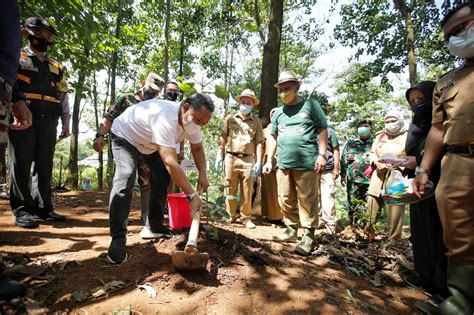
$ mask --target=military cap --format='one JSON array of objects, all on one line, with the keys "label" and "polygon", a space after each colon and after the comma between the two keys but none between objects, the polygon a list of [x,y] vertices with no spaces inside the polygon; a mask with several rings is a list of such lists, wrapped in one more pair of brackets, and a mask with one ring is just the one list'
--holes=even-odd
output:
[{"label": "military cap", "polygon": [[40,28],[47,29],[53,33],[55,36],[57,33],[56,29],[52,26],[44,19],[36,17],[30,17],[25,21],[24,26],[27,28],[32,29],[36,29]]},{"label": "military cap", "polygon": [[153,88],[155,90],[161,90],[161,89],[164,85],[164,80],[158,75],[156,73],[150,72],[147,77],[145,82],[149,82],[152,89]]}]

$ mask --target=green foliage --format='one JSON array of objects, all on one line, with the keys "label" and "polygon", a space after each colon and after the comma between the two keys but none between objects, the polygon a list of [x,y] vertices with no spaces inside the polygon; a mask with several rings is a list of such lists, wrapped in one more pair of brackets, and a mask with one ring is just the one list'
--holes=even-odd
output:
[{"label": "green foliage", "polygon": [[215,93],[213,94],[217,95],[215,96],[225,101],[229,98],[229,92],[224,86],[220,85],[215,85]]},{"label": "green foliage", "polygon": [[[365,55],[373,58],[367,65],[363,74],[368,82],[373,77],[381,75],[383,87],[391,90],[392,86],[387,77],[388,73],[401,73],[407,64],[407,42],[404,15],[394,5],[392,1],[352,1],[352,4],[345,4],[341,6],[342,21],[335,29],[335,36],[342,44],[356,49],[355,60]],[[440,17],[440,12],[434,1],[399,1],[406,5],[412,17],[414,32],[414,44],[417,63],[428,69],[436,65],[446,69],[452,67],[454,58],[447,54],[439,25]]]}]

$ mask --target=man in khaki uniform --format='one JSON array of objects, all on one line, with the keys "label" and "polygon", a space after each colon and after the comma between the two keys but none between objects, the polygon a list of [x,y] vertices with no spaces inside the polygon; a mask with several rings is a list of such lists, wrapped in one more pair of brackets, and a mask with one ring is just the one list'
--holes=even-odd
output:
[{"label": "man in khaki uniform", "polygon": [[[219,170],[225,152],[224,168],[226,191],[227,196],[237,196],[237,187],[240,182],[241,190],[241,203],[240,214],[242,219],[246,221],[246,227],[251,229],[256,227],[251,220],[252,196],[254,179],[260,174],[262,165],[262,144],[264,140],[262,123],[260,119],[251,113],[252,108],[259,104],[259,100],[255,97],[255,93],[251,89],[246,89],[235,98],[240,104],[238,112],[230,114],[225,117],[224,124],[220,138],[220,144],[216,160],[215,169]],[[229,197],[226,201],[226,208],[230,215],[233,223],[237,220],[237,215],[236,211],[237,203],[236,199]]]},{"label": "man in khaki uniform", "polygon": [[423,159],[420,165],[415,169],[416,176],[413,187],[415,192],[419,195],[423,195],[429,178],[429,171],[434,165],[440,154],[443,154],[443,148],[447,145],[448,151],[441,161],[441,176],[436,191],[436,198],[444,235],[444,242],[448,250],[448,273],[447,277],[448,289],[452,295],[445,300],[435,309],[426,304],[428,311],[438,314],[474,314],[474,111],[472,90],[474,86],[474,47],[472,43],[474,39],[474,4],[470,2],[462,5],[447,13],[442,21],[441,25],[450,53],[465,60],[464,64],[441,77],[436,84],[433,95],[433,108],[432,125],[428,136]]}]

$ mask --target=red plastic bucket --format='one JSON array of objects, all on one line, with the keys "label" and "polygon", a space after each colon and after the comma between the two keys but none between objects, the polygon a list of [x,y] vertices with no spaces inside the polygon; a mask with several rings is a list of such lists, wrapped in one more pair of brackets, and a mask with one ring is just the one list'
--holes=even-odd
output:
[{"label": "red plastic bucket", "polygon": [[190,205],[184,193],[176,193],[174,194],[168,194],[169,221],[169,225],[172,229],[176,230],[180,230],[184,228],[190,228],[192,221],[190,214]]}]

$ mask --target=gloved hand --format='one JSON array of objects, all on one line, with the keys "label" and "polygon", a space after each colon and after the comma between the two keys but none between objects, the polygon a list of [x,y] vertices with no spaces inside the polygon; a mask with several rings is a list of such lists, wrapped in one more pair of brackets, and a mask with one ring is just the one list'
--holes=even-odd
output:
[{"label": "gloved hand", "polygon": [[214,168],[215,172],[219,172],[220,171],[223,160],[223,156],[219,151],[218,154],[217,154],[215,163]]},{"label": "gloved hand", "polygon": [[252,171],[253,169],[253,178],[256,179],[260,174],[262,169],[262,165],[261,162],[256,162],[254,165]]}]

